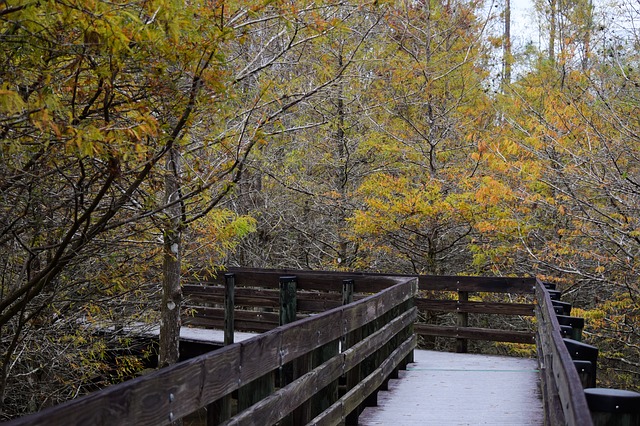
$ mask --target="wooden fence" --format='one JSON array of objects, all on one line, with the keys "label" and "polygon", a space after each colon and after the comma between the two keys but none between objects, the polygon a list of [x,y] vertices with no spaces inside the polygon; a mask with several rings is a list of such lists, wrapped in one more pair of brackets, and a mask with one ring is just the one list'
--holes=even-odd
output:
[{"label": "wooden fence", "polygon": [[[442,337],[455,339],[457,352],[467,352],[468,340],[479,340],[520,343],[537,345],[547,420],[552,424],[590,425],[591,420],[581,383],[573,362],[562,339],[563,335],[556,314],[561,313],[557,302],[552,303],[547,288],[534,278],[465,277],[455,276],[418,276],[418,293],[415,300],[419,318],[427,317],[431,313],[453,313],[456,325],[429,324],[418,319],[414,326],[415,335],[426,337]],[[239,329],[247,331],[261,331],[275,326],[277,319],[265,320],[263,309],[277,309],[279,298],[277,277],[293,271],[234,270],[234,275],[240,277],[245,284],[244,288],[235,290],[240,299],[236,301],[236,308],[245,308],[249,311],[236,311],[241,317]],[[389,285],[387,277],[371,274],[356,275],[333,273],[327,273],[319,280],[314,273],[295,273],[307,276],[306,284],[299,293],[300,301],[297,317],[301,318],[316,310],[338,306],[345,300],[335,277],[358,283],[354,288],[356,299],[381,290]],[[535,318],[537,322],[536,330],[469,326],[469,314],[476,316],[513,318],[515,316]],[[224,305],[224,293],[222,283],[219,279],[208,282],[215,287],[189,286],[185,289],[195,303]],[[193,306],[196,314],[190,321],[198,325],[211,325],[223,327],[224,322],[224,309]],[[495,301],[497,295],[506,295],[517,298],[518,302],[504,301]],[[501,324],[511,324],[508,319]]]},{"label": "wooden fence", "polygon": [[230,344],[219,350],[208,353],[141,377],[14,421],[7,425],[159,425],[168,424],[206,407],[208,424],[321,424],[356,423],[358,415],[366,404],[375,403],[375,394],[392,377],[411,360],[416,343],[413,327],[417,314],[414,299],[418,284],[417,278],[376,276],[367,279],[356,274],[346,278],[336,274],[298,273],[283,278],[279,273],[237,275],[236,284],[249,283],[251,276],[269,285],[287,286],[293,283],[301,289],[311,288],[316,292],[321,285],[342,286],[340,279],[352,279],[357,290],[359,280],[368,281],[367,288],[380,291],[356,301],[302,319],[296,322],[279,326],[240,343]]},{"label": "wooden fence", "polygon": [[[526,329],[486,327],[469,327],[469,314],[507,317],[520,316],[531,317],[535,315],[535,307],[533,296],[535,289],[535,279],[530,278],[471,277],[449,276],[419,276],[419,295],[416,299],[416,305],[424,316],[430,312],[455,313],[455,325],[437,325],[419,322],[415,326],[416,333],[423,336],[431,336],[456,338],[456,352],[467,352],[468,340],[479,340],[535,344],[534,332]],[[530,296],[527,303],[490,300],[493,295]],[[506,319],[505,324],[513,323]]]},{"label": "wooden fence", "polygon": [[[233,290],[229,291],[225,278],[227,274],[220,274],[213,277],[202,274],[188,278],[183,288],[187,307],[183,322],[189,325],[222,329],[225,323],[225,315],[230,314],[225,299],[225,295],[233,294],[235,310],[235,331],[262,332],[270,330],[280,325],[281,277],[294,276],[298,278],[295,295],[296,301],[296,319],[301,319],[311,315],[338,307],[345,304],[345,297],[350,300],[358,300],[387,288],[400,278],[374,274],[302,271],[282,269],[274,270],[239,268],[230,268],[228,273],[234,276]],[[344,288],[344,282],[351,283],[351,287]],[[353,296],[345,295],[349,291]]]},{"label": "wooden fence", "polygon": [[[206,424],[355,424],[364,405],[375,405],[375,394],[410,361],[419,336],[456,338],[456,350],[465,353],[469,339],[536,344],[541,376],[541,386],[545,407],[546,424],[592,425],[583,385],[562,337],[564,330],[557,320],[567,309],[559,302],[552,302],[549,290],[538,280],[525,278],[452,277],[434,276],[388,276],[372,274],[278,270],[237,269],[213,279],[202,277],[184,286],[188,315],[185,320],[194,325],[225,329],[225,347],[136,379],[14,421],[7,425],[156,425],[169,424],[192,413],[206,411]],[[513,316],[536,317],[536,331],[469,326],[469,314],[508,318]],[[418,320],[432,312],[453,314],[455,325],[431,324]],[[240,343],[233,343],[234,330],[262,333]],[[497,302],[495,295],[508,295]]]},{"label": "wooden fence", "polygon": [[593,424],[580,377],[563,339],[559,322],[548,290],[543,283],[537,279],[535,289],[537,303],[536,316],[538,325],[536,334],[538,357],[541,374],[541,389],[545,406],[545,424],[558,425],[564,425],[589,426]]},{"label": "wooden fence", "polygon": [[[535,278],[468,277],[452,276],[419,276],[419,292],[415,300],[422,318],[435,313],[454,313],[455,325],[431,324],[418,320],[415,325],[415,333],[421,336],[443,337],[456,339],[457,352],[467,352],[467,340],[479,340],[535,344],[535,332],[531,329],[522,329],[470,326],[469,315],[503,317],[505,324],[511,324],[510,318],[516,316],[535,317]],[[358,300],[390,286],[389,277],[376,274],[364,274],[281,270],[233,269],[228,271],[235,276],[234,299],[235,331],[263,332],[279,326],[280,296],[279,277],[294,274],[301,278],[297,291],[297,308],[296,315],[298,319],[343,305],[345,296],[341,282],[353,281],[353,299]],[[196,326],[222,329],[230,309],[225,309],[225,285],[224,274],[214,278],[199,276],[196,283],[184,285],[184,291],[189,308],[184,323]],[[499,301],[490,300],[492,296],[505,294],[528,297],[527,303]]]}]

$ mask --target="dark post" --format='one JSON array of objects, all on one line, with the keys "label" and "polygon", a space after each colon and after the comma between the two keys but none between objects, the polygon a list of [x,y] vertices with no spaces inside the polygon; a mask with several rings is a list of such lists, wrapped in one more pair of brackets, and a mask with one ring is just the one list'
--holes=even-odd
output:
[{"label": "dark post", "polygon": [[640,393],[626,390],[599,388],[585,389],[585,394],[589,408],[591,413],[594,426],[627,426],[640,424]]},{"label": "dark post", "polygon": [[557,320],[561,326],[570,326],[572,329],[572,334],[570,338],[577,341],[582,341],[582,332],[584,328],[585,322],[584,318],[578,317],[574,317],[562,315],[557,315]]},{"label": "dark post", "polygon": [[553,290],[548,290],[549,295],[551,300],[553,301],[554,300],[559,301],[561,297],[561,291]]},{"label": "dark post", "polygon": [[234,343],[234,317],[235,299],[234,295],[235,289],[235,274],[231,273],[227,273],[225,276],[224,310],[224,345],[229,345]]},{"label": "dark post", "polygon": [[[328,408],[339,399],[339,379],[336,379],[311,399],[311,411],[310,416],[315,417],[316,416]],[[313,366],[314,368],[328,361],[339,354],[339,340],[334,340],[314,351],[313,356]]]},{"label": "dark post", "polygon": [[[361,364],[356,364],[351,370],[347,371],[345,380],[347,392],[358,384],[361,379]],[[347,333],[343,338],[341,344],[341,351],[343,352],[351,347],[361,340],[362,333],[362,329],[360,328]],[[354,284],[354,280],[351,279],[343,280],[342,295],[343,305],[345,305],[353,302]],[[345,420],[345,425],[357,425],[358,423],[359,410],[357,407],[352,413],[348,414]]]},{"label": "dark post", "polygon": [[[279,278],[280,294],[280,301],[279,324],[284,325],[295,321],[297,308],[296,290],[297,284],[297,277],[293,276],[283,276]],[[287,384],[293,381],[293,365],[290,363],[281,367],[279,384],[282,388]]]},{"label": "dark post", "polygon": [[[331,406],[339,397],[339,379],[337,379],[311,399],[310,417],[314,417]],[[340,346],[344,350],[346,342],[344,338],[340,338],[321,347],[314,351],[312,364],[314,368],[329,360],[340,353]],[[343,305],[353,302],[353,280],[343,280],[342,289]]]},{"label": "dark post", "polygon": [[[224,307],[224,346],[229,345],[234,343],[234,311],[235,305],[234,301],[235,283],[235,274],[231,273],[226,273],[225,278]],[[207,406],[207,426],[217,425],[227,420],[231,417],[232,398],[230,393]]]},{"label": "dark post", "polygon": [[296,320],[297,304],[296,293],[297,281],[297,277],[293,276],[282,276],[280,279],[280,319],[279,324],[282,325],[290,323]]},{"label": "dark post", "polygon": [[555,307],[561,307],[563,312],[562,315],[564,315],[568,316],[571,314],[572,304],[568,302],[564,302],[556,300],[552,300],[552,305]]},{"label": "dark post", "polygon": [[238,396],[237,411],[240,412],[255,404],[268,396],[274,392],[275,386],[274,376],[273,372],[268,372],[268,373],[260,377],[245,385],[238,390]]},{"label": "dark post", "polygon": [[[346,305],[353,302],[354,284],[354,280],[350,279],[345,279],[347,280],[343,280],[342,287],[342,305]],[[341,353],[347,348],[347,337],[348,336],[344,335],[341,340]]]},{"label": "dark post", "polygon": [[342,285],[342,305],[346,305],[353,302],[354,284],[354,280],[352,279],[344,279]]},{"label": "dark post", "polygon": [[[274,372],[269,372],[264,375],[245,385],[238,390],[238,394],[237,411],[239,412],[246,409],[273,393],[275,386]],[[294,281],[294,300],[295,298],[295,277],[293,277]],[[281,322],[282,320],[282,311],[281,313]],[[294,302],[294,310],[295,308],[295,300]]]},{"label": "dark post", "polygon": [[593,365],[592,361],[582,360],[574,360],[573,363],[577,371],[583,388],[587,388],[591,387],[592,382],[592,378],[595,377],[594,365]]},{"label": "dark post", "polygon": [[[297,276],[282,276],[279,278],[280,296],[280,302],[279,323],[281,326],[295,321],[297,310],[297,299],[296,295],[297,287]],[[304,359],[297,359],[281,367],[279,385],[281,388],[292,382],[298,375],[305,374],[301,370],[305,369],[302,363],[306,363],[308,357],[301,357]],[[300,408],[290,415],[287,416],[281,420],[280,424],[287,426],[295,424],[299,417],[304,416],[304,411],[307,411],[305,406],[301,415]]]},{"label": "dark post", "polygon": [[598,349],[597,347],[573,340],[564,338],[563,340],[572,360],[590,361],[593,365],[592,376],[588,379],[589,387],[593,388],[596,387]]},{"label": "dark post", "polygon": [[[457,322],[457,327],[462,328],[468,327],[468,312],[460,312],[458,307]],[[458,338],[456,341],[456,353],[466,353],[468,350],[468,343],[467,339],[462,338]],[[466,291],[458,291],[458,302],[468,302],[469,298],[469,293]]]}]

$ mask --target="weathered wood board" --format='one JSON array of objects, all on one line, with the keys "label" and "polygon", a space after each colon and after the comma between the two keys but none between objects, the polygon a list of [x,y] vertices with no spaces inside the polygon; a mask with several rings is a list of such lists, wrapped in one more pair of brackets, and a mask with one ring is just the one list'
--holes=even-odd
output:
[{"label": "weathered wood board", "polygon": [[407,371],[400,371],[400,380],[390,380],[388,391],[378,392],[378,407],[367,407],[359,418],[359,425],[396,425],[400,426],[421,425],[542,425],[544,420],[543,407],[539,387],[539,376],[536,360],[510,357],[448,353],[418,350],[414,352],[415,363],[409,364]]}]

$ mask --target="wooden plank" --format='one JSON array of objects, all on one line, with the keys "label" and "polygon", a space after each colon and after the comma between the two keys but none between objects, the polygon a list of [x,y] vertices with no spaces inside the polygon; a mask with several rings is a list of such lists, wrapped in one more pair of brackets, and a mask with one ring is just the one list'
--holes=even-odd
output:
[{"label": "wooden plank", "polygon": [[282,363],[286,363],[294,360],[299,353],[309,352],[330,342],[339,338],[342,334],[342,330],[335,325],[342,323],[343,309],[337,309],[326,315],[312,316],[296,322],[296,327],[288,328],[282,331],[282,345],[280,349],[282,357]]},{"label": "wooden plank", "polygon": [[492,292],[499,293],[533,294],[535,291],[535,278],[520,278],[461,276],[419,276],[419,290],[444,291]]},{"label": "wooden plank", "polygon": [[[234,314],[235,330],[262,332],[273,329],[279,325],[279,315],[276,313],[241,310],[236,310]],[[207,308],[198,308],[198,312],[191,316],[184,318],[184,323],[194,326],[224,329],[224,319],[225,313],[223,309],[205,307]]]},{"label": "wooden plank", "polygon": [[342,353],[345,358],[345,369],[347,371],[358,364],[385,344],[394,336],[402,330],[412,324],[417,316],[417,311],[415,307],[404,313],[390,322],[379,330],[373,333],[364,340],[357,343]]},{"label": "wooden plank", "polygon": [[[33,415],[20,418],[8,423],[13,426],[21,425],[113,425],[164,425],[184,416],[217,399],[233,388],[236,379],[234,375],[239,357],[238,346],[232,345],[216,352],[216,357],[221,363],[210,364],[204,355],[123,383],[109,387],[103,390],[69,402],[43,410]],[[203,381],[205,371],[218,380],[214,382]]]},{"label": "wooden plank", "polygon": [[498,341],[502,342],[523,343],[535,344],[535,333],[527,331],[507,330],[491,329],[472,327],[441,326],[419,323],[414,324],[414,330],[417,334],[422,335],[479,340]]},{"label": "wooden plank", "polygon": [[417,278],[412,278],[399,285],[386,289],[376,294],[363,299],[346,308],[344,312],[343,319],[345,329],[345,333],[360,327],[366,324],[385,313],[394,307],[414,297],[417,286]]},{"label": "wooden plank", "polygon": [[536,359],[470,354],[462,354],[415,350],[415,363],[409,365],[406,371],[400,371],[401,380],[390,380],[388,392],[378,392],[378,407],[369,407],[360,415],[359,424],[365,426],[386,425],[516,425],[543,426],[543,403],[538,392],[539,376]]},{"label": "wooden plank", "polygon": [[259,335],[255,338],[240,343],[241,347],[241,360],[240,385],[244,385],[281,366],[281,358],[280,349],[282,342],[282,326],[268,332]]},{"label": "wooden plank", "polygon": [[314,394],[316,389],[325,387],[341,375],[343,367],[343,360],[341,356],[337,355],[313,370],[305,374],[291,383],[278,390],[268,397],[259,402],[249,409],[230,419],[229,424],[257,425],[274,424],[282,419]]},{"label": "wooden plank", "polygon": [[[245,306],[269,308],[277,308],[279,305],[279,291],[270,289],[248,288],[235,288],[235,299],[236,306]],[[224,301],[224,288],[220,286],[206,285],[208,286],[194,285],[184,285],[183,289],[185,296],[187,306],[208,304],[219,305],[223,305]]]},{"label": "wooden plank", "polygon": [[[253,310],[235,309],[234,318],[240,321],[251,321],[278,324],[279,322],[279,313],[259,311]],[[225,315],[225,310],[222,308],[218,308],[197,306],[193,306],[192,309],[194,310],[193,317],[197,318],[220,319],[224,319]]]},{"label": "wooden plank", "polygon": [[[235,293],[235,303],[236,307],[250,307],[271,308],[276,309],[279,305],[279,291],[271,290],[247,288],[238,288]],[[321,292],[310,292],[298,291],[298,311],[321,312],[335,308],[341,305],[341,296],[339,293]],[[218,287],[208,286],[213,290],[207,294],[203,294],[187,291],[184,293],[187,298],[186,304],[187,308],[208,305],[223,305],[224,301],[224,290]]]},{"label": "wooden plank", "polygon": [[[240,287],[244,286],[269,288],[278,289],[278,277],[284,275],[295,275],[299,277],[299,288],[305,290],[334,291],[340,291],[341,284],[343,279],[354,279],[356,283],[355,292],[375,293],[400,282],[400,277],[380,274],[372,274],[351,272],[347,273],[332,271],[306,271],[286,269],[261,269],[239,268],[229,268],[228,272],[236,273],[237,281],[236,285]],[[190,280],[211,283],[221,283],[221,276],[212,277],[205,272]]]},{"label": "wooden plank", "polygon": [[515,303],[489,302],[474,301],[462,302],[454,300],[447,300],[416,298],[416,305],[421,311],[426,310],[444,312],[462,312],[482,314],[512,315],[531,316],[535,316],[535,304]]},{"label": "wooden plank", "polygon": [[339,400],[309,423],[311,425],[317,425],[336,424],[340,421],[344,421],[349,413],[358,407],[370,393],[377,389],[408,353],[412,351],[416,345],[416,341],[415,336],[412,336],[399,345],[383,363],[373,372],[359,383],[358,386],[350,390]]},{"label": "wooden plank", "polygon": [[323,312],[341,306],[341,295],[337,293],[328,293],[324,292],[320,293],[306,293],[300,292],[298,295],[298,310],[301,312]]},{"label": "wooden plank", "polygon": [[[236,331],[251,333],[261,333],[269,331],[277,327],[277,323],[270,322],[237,320],[236,318],[235,323],[235,327]],[[199,327],[213,329],[218,329],[222,330],[224,327],[224,318],[218,318],[215,319],[203,317],[190,317],[183,320],[184,324],[194,327]]]},{"label": "wooden plank", "polygon": [[[345,279],[354,279],[356,283],[355,292],[374,293],[391,286],[409,277],[417,277],[413,275],[400,275],[390,276],[380,274],[326,271],[304,271],[285,269],[263,269],[229,268],[228,272],[234,272],[239,280],[236,285],[278,289],[278,277],[284,275],[295,275],[299,277],[299,288],[305,290],[340,291],[341,281]],[[446,276],[421,275],[419,281],[421,290],[434,290],[531,294],[535,293],[535,278],[509,277]],[[216,283],[221,285],[222,279],[220,275],[212,277],[205,272],[190,279],[202,283]]]},{"label": "wooden plank", "polygon": [[[558,394],[558,388],[556,382],[556,378],[553,371],[553,344],[548,327],[538,327],[536,331],[537,343],[538,360],[541,372],[541,389],[543,392],[543,396],[545,403],[545,424],[566,424],[562,403]],[[536,317],[539,324],[549,324],[541,312],[546,309],[540,307],[536,312]],[[543,297],[541,304],[545,303]]]}]

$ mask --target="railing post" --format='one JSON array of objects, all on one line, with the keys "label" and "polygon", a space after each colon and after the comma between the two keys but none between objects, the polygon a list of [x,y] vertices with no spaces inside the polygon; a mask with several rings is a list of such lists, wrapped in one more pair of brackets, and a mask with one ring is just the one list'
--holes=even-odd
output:
[{"label": "railing post", "polygon": [[[335,403],[339,398],[339,379],[337,379],[311,398],[311,417],[314,417],[321,413]],[[328,343],[317,349],[313,354],[313,368],[314,368],[324,363],[339,354],[339,344],[340,340],[338,339]]]},{"label": "railing post", "polygon": [[585,321],[584,318],[578,317],[574,317],[562,315],[557,315],[556,317],[558,321],[561,326],[569,326],[572,328],[572,332],[570,338],[577,341],[582,341],[582,332],[584,328]]},{"label": "railing post", "polygon": [[354,286],[354,280],[352,279],[344,279],[342,285],[342,305],[346,305],[353,302]]},{"label": "railing post", "polygon": [[[272,393],[276,386],[274,372],[269,372],[239,389],[238,394],[238,412],[243,410],[256,403]],[[280,301],[281,305],[280,314],[280,325],[295,321],[296,313],[296,276],[287,276],[285,277],[280,277]],[[292,373],[291,363],[282,367],[280,374],[280,379],[278,385],[283,386],[291,381]],[[286,370],[291,372],[286,376],[290,379],[283,383],[283,379],[285,367],[289,367]],[[282,295],[286,293],[287,297]]]},{"label": "railing post", "polygon": [[[411,309],[415,306],[415,302],[416,294],[418,290],[417,280],[415,286],[413,290],[413,297],[406,302],[405,311],[407,311]],[[407,356],[403,362],[405,370],[408,364],[414,362],[414,350],[412,350]],[[412,323],[407,329],[405,337],[408,337],[414,334],[414,324]]]},{"label": "railing post", "polygon": [[640,424],[640,393],[625,390],[600,388],[585,389],[585,394],[589,408],[591,413],[594,426],[619,426],[636,425]]},{"label": "railing post", "polygon": [[[351,370],[347,371],[345,380],[346,382],[346,392],[357,386],[361,379],[361,364],[356,364]],[[363,330],[359,328],[350,332],[343,337],[341,345],[341,351],[343,352],[351,347],[361,340]],[[350,279],[345,279],[343,283],[342,293],[343,305],[345,305],[353,302],[354,284],[354,280]],[[348,414],[345,420],[345,425],[357,425],[359,413],[359,408],[356,408],[352,413]]]},{"label": "railing post", "polygon": [[[340,380],[338,379],[328,385],[322,390],[317,393],[310,401],[310,417],[314,418],[335,403],[339,398],[339,384]],[[320,347],[313,352],[312,359],[312,369],[317,367],[339,354],[340,347],[344,348],[344,338],[339,338]],[[353,280],[343,280],[343,304],[351,303],[346,300],[353,300]],[[345,296],[345,281],[351,281],[350,288],[350,296]]]},{"label": "railing post", "polygon": [[224,308],[224,344],[229,345],[234,343],[234,333],[235,325],[234,321],[235,295],[234,297],[235,289],[235,274],[231,273],[227,273],[225,276]]},{"label": "railing post", "polygon": [[[468,312],[460,312],[458,306],[457,321],[457,327],[462,328],[468,327]],[[468,340],[464,338],[456,338],[456,353],[467,353],[468,349]],[[468,302],[469,298],[469,292],[465,291],[458,291],[458,302]]]},{"label": "railing post", "polygon": [[[284,325],[295,321],[297,308],[296,290],[297,284],[297,278],[294,276],[283,276],[279,278],[280,296],[279,324]],[[284,387],[293,380],[293,365],[289,363],[280,368],[280,375],[279,386]]]},{"label": "railing post", "polygon": [[[350,279],[344,279],[342,285],[342,306],[349,304],[353,302],[354,284],[354,280]],[[347,350],[347,335],[343,335],[341,339],[341,351]]]},{"label": "railing post", "polygon": [[597,361],[599,352],[597,347],[581,342],[565,338],[563,340],[572,360],[578,360],[591,362],[593,367],[591,371],[591,376],[587,378],[589,388],[596,388],[597,366]]},{"label": "railing post", "polygon": [[[234,295],[235,291],[235,274],[231,273],[226,273],[225,278],[224,307],[224,346],[229,345],[234,343],[234,317],[235,299]],[[207,418],[206,420],[207,426],[212,426],[217,425],[227,420],[231,417],[231,412],[232,398],[230,393],[207,406]]]},{"label": "railing post", "polygon": [[[296,321],[297,311],[297,276],[283,276],[279,278],[280,292],[280,306],[279,321],[280,325],[284,325]],[[280,387],[283,387],[290,383],[310,370],[311,362],[312,358],[311,354],[306,354],[283,366],[280,370]],[[310,404],[307,402],[298,407],[291,415],[285,417],[279,424],[285,425],[306,424],[310,419]]]},{"label": "railing post", "polygon": [[279,324],[282,325],[290,323],[296,320],[297,304],[296,292],[297,286],[297,276],[282,276],[279,281],[280,285],[280,320]]}]

